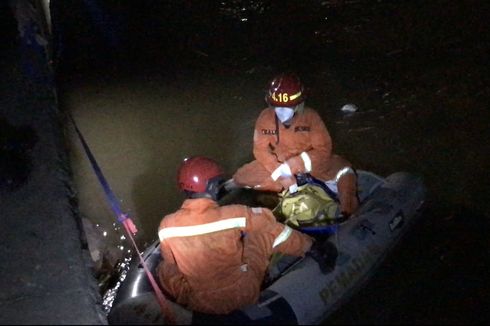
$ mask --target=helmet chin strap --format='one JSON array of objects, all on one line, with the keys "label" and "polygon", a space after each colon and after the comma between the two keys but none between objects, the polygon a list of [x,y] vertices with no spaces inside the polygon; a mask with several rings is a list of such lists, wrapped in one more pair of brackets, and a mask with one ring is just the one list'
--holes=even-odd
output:
[{"label": "helmet chin strap", "polygon": [[304,112],[305,101],[304,103],[304,101],[300,103],[295,106],[294,108],[295,116],[297,113],[301,113]]},{"label": "helmet chin strap", "polygon": [[212,178],[208,180],[206,188],[207,189],[203,192],[185,191],[184,192],[187,198],[193,199],[202,198],[207,198],[212,199],[216,201],[218,201],[220,192],[222,189],[224,185],[226,180],[225,179],[222,175],[218,175],[218,176]]},{"label": "helmet chin strap", "polygon": [[208,198],[212,199],[216,201],[218,200],[219,194],[221,189],[224,184],[225,179],[221,176],[217,176],[217,177],[210,179],[207,184],[206,191],[204,192],[192,192],[188,194],[188,197],[193,199],[198,198]]},{"label": "helmet chin strap", "polygon": [[208,198],[216,201],[218,196],[217,197],[217,193],[215,194],[214,194],[207,192],[189,192],[187,195],[188,198],[193,199],[204,198]]}]

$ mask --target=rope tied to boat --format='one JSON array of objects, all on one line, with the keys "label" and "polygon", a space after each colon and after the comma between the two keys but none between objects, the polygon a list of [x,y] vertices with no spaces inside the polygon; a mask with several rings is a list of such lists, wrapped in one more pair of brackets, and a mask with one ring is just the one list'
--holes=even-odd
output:
[{"label": "rope tied to boat", "polygon": [[136,252],[153,289],[155,293],[166,323],[172,325],[176,324],[175,314],[170,306],[148,267],[135,241],[133,235],[137,234],[137,229],[132,220],[125,212],[124,214],[115,195],[111,189],[87,143],[72,116],[68,113],[68,118],[72,123],[82,145],[95,173],[101,185],[118,222],[122,224]]}]

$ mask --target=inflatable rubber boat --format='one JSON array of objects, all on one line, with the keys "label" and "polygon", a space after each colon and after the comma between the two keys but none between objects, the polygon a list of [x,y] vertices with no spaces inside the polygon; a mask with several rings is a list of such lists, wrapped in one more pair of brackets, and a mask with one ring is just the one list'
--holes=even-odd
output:
[{"label": "inflatable rubber boat", "polygon": [[[361,203],[359,210],[349,219],[337,224],[328,226],[328,231],[314,237],[337,249],[331,270],[327,272],[321,270],[316,260],[308,255],[302,258],[283,257],[274,270],[270,269],[269,281],[265,283],[259,300],[256,304],[244,307],[227,315],[211,315],[190,311],[168,300],[178,324],[320,324],[333,312],[348,300],[370,278],[386,256],[402,238],[421,214],[426,193],[425,187],[421,178],[406,172],[394,173],[385,178],[366,171],[358,171],[359,196]],[[164,324],[164,319],[153,290],[139,261],[133,261],[124,280],[121,284],[108,315],[108,323],[113,324]],[[142,253],[148,267],[153,273],[161,259],[158,240]],[[252,190],[236,189],[223,201],[236,202],[238,198],[250,197]]]}]

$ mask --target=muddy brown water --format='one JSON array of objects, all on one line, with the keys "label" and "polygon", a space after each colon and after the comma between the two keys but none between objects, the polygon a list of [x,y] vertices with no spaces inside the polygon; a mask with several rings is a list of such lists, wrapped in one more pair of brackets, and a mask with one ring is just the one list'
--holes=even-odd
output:
[{"label": "muddy brown water", "polygon": [[[423,176],[428,189],[427,209],[422,220],[387,259],[373,279],[347,304],[329,318],[327,322],[336,324],[393,323],[479,323],[488,320],[489,280],[486,272],[489,266],[489,167],[490,139],[488,39],[483,32],[489,25],[482,17],[489,10],[485,2],[456,2],[446,1],[401,3],[386,1],[371,6],[361,2],[329,7],[327,22],[296,33],[312,33],[302,46],[271,51],[256,35],[257,46],[250,51],[240,47],[235,52],[214,50],[192,43],[181,56],[168,54],[154,61],[142,55],[134,57],[131,64],[75,71],[64,77],[60,92],[60,104],[73,115],[124,210],[132,216],[139,229],[137,241],[143,246],[156,239],[156,230],[162,217],[178,208],[183,198],[176,189],[175,171],[182,159],[191,155],[207,155],[220,161],[229,174],[251,158],[251,145],[254,121],[264,104],[263,98],[267,81],[284,68],[300,72],[310,94],[306,103],[320,112],[333,138],[335,151],[350,159],[356,167],[386,176],[397,171],[408,171]],[[68,125],[67,132],[81,213],[107,232],[109,242],[120,246],[121,231],[113,228],[114,218],[98,181],[72,130]],[[339,109],[348,103],[356,104],[360,110],[348,116]]]}]

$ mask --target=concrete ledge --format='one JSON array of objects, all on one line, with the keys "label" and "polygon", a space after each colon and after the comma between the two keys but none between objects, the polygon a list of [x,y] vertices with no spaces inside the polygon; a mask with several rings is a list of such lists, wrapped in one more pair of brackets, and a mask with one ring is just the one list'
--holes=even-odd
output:
[{"label": "concrete ledge", "polygon": [[28,179],[14,190],[0,189],[0,324],[107,324],[95,278],[92,273],[91,262],[76,205],[76,197],[71,185],[70,165],[67,158],[62,125],[53,90],[45,86],[31,83],[22,75],[17,58],[17,49],[13,47],[4,51],[1,66],[3,74],[0,83],[0,116],[14,126],[27,126],[33,129],[38,138],[29,156],[32,163]]}]

